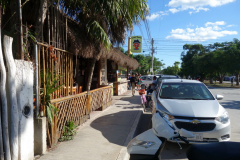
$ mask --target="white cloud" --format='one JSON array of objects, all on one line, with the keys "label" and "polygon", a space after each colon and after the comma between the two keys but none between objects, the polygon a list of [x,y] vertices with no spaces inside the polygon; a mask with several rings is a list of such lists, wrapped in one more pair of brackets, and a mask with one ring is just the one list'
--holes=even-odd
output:
[{"label": "white cloud", "polygon": [[168,11],[161,11],[154,13],[149,16],[146,17],[146,19],[151,20],[149,21],[155,20],[155,19],[163,16],[168,15]]},{"label": "white cloud", "polygon": [[233,31],[223,30],[219,26],[219,25],[223,25],[227,24],[223,21],[218,21],[213,23],[211,22],[207,22],[205,25],[205,27],[197,27],[194,29],[189,28],[183,29],[178,28],[171,31],[171,35],[167,36],[166,39],[170,39],[171,40],[176,39],[180,39],[186,41],[195,41],[199,42],[208,40],[212,39],[216,39],[220,37],[223,37],[229,35],[237,35],[238,33],[237,31]]},{"label": "white cloud", "polygon": [[159,14],[153,14],[155,13],[151,14],[151,15],[146,17],[146,19],[147,19],[151,21],[159,17]]},{"label": "white cloud", "polygon": [[196,13],[202,10],[204,11],[208,11],[210,9],[206,8],[200,7],[198,8],[197,8],[195,13]]},{"label": "white cloud", "polygon": [[181,11],[181,9],[171,8],[173,9],[169,9],[170,12],[175,13]]},{"label": "white cloud", "polygon": [[188,27],[193,27],[194,25],[190,23],[190,24],[186,26]]},{"label": "white cloud", "polygon": [[174,34],[179,34],[184,33],[184,30],[182,29],[175,29],[174,31],[173,29],[171,33]]},{"label": "white cloud", "polygon": [[233,24],[232,25],[228,25],[225,27],[234,27],[238,26]]},{"label": "white cloud", "polygon": [[226,25],[226,22],[222,21],[218,21],[216,22],[212,23],[214,22],[209,22],[205,23],[205,26],[215,26],[222,25]]},{"label": "white cloud", "polygon": [[200,12],[201,10],[206,11],[207,11],[210,9],[205,7],[218,7],[235,1],[237,0],[171,0],[168,4],[167,6],[172,7],[169,10],[170,12],[175,13],[180,11],[189,10],[189,9],[194,11],[190,11],[189,14]]}]

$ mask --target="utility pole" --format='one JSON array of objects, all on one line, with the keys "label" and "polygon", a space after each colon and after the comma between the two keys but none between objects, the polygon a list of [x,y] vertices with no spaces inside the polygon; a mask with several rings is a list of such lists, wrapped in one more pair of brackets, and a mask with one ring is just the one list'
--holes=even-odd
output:
[{"label": "utility pole", "polygon": [[154,42],[153,37],[151,42],[152,46],[152,66],[151,75],[155,74],[154,73],[153,71],[153,67],[154,55],[153,57],[154,51],[154,47],[153,46]]},{"label": "utility pole", "polygon": [[[129,37],[128,40],[128,57],[130,55],[131,51],[131,37]],[[128,81],[129,68],[128,66],[127,69],[127,75],[126,76]]]}]

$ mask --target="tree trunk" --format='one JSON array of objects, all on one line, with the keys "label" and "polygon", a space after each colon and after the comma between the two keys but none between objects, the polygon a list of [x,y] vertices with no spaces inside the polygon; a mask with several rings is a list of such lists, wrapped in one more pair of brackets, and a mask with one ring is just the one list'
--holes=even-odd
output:
[{"label": "tree trunk", "polygon": [[223,77],[221,76],[219,76],[219,82],[221,85],[223,81]]},{"label": "tree trunk", "polygon": [[40,0],[39,3],[40,3],[39,7],[38,16],[36,20],[36,31],[35,31],[37,35],[36,36],[37,40],[42,42],[43,36],[42,38],[43,33],[42,26],[43,25],[45,20],[47,16],[47,12],[49,5],[47,4],[48,0]]},{"label": "tree trunk", "polygon": [[219,84],[222,84],[224,76],[226,75],[224,74],[220,74],[218,75],[219,79]]},{"label": "tree trunk", "polygon": [[12,54],[12,44],[13,38],[9,37],[5,35],[4,38],[4,52],[8,69],[8,87],[10,100],[11,120],[11,129],[10,138],[11,156],[12,160],[18,160],[18,127],[19,119],[17,101],[16,92],[15,79],[16,71],[16,67]]},{"label": "tree trunk", "polygon": [[236,76],[236,85],[239,85],[239,73],[237,73]]},{"label": "tree trunk", "polygon": [[210,78],[210,84],[213,84],[213,78]]},{"label": "tree trunk", "polygon": [[89,70],[87,71],[89,71],[87,85],[87,93],[89,94],[90,89],[92,81],[93,71],[94,73],[95,64],[97,60],[94,56],[92,60],[92,61],[89,66]]},{"label": "tree trunk", "polygon": [[[0,32],[0,74],[1,72],[0,81],[0,100],[1,98],[0,104],[1,108],[0,113],[1,111],[0,118],[0,122],[2,119],[2,123],[1,122],[0,125],[1,128],[1,123],[2,125],[2,131],[1,133],[0,131],[0,136],[2,132],[2,139],[3,138],[2,142],[0,139],[0,143],[3,142],[3,149],[5,154],[4,155],[5,160],[11,160],[10,150],[9,145],[9,141],[8,124],[8,115],[6,91],[6,72],[4,63],[3,59],[1,37],[1,29]],[[0,19],[1,17],[1,6],[0,8]],[[0,29],[1,27],[1,18],[0,20]],[[0,157],[1,160],[3,158],[1,157]],[[1,143],[0,145],[2,145]]]}]

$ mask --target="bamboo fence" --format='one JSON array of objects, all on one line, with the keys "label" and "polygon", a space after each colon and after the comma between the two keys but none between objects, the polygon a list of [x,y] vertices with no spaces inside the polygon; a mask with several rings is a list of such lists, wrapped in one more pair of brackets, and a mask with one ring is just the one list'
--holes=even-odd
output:
[{"label": "bamboo fence", "polygon": [[[47,128],[47,142],[50,147],[57,143],[59,138],[63,135],[64,126],[70,121],[74,121],[75,125],[79,125],[85,122],[90,116],[90,112],[99,109],[104,109],[110,105],[112,101],[112,86],[107,86],[90,91],[89,96],[86,91],[82,93],[78,93],[78,88],[74,89],[73,84],[73,54],[64,50],[54,48],[54,56],[51,52],[51,47],[44,44],[38,43],[39,75],[39,88],[44,88],[44,93],[46,93],[46,87],[45,85],[47,80],[45,75],[47,72],[51,72],[51,77],[50,81],[52,81],[57,77],[62,76],[56,86],[62,85],[62,87],[51,95],[51,104],[58,108],[58,113],[54,117],[54,122],[51,126],[50,123]],[[42,80],[40,73],[44,74]],[[38,98],[41,99],[41,97]]]}]

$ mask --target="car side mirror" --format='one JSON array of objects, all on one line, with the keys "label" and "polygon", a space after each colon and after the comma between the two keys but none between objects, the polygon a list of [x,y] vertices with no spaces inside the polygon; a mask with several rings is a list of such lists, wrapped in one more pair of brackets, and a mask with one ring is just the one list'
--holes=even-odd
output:
[{"label": "car side mirror", "polygon": [[219,100],[221,100],[225,97],[221,95],[220,95],[216,95],[216,99]]},{"label": "car side mirror", "polygon": [[181,128],[178,132],[180,136],[189,138],[193,138],[194,136],[192,133],[182,128]]}]

